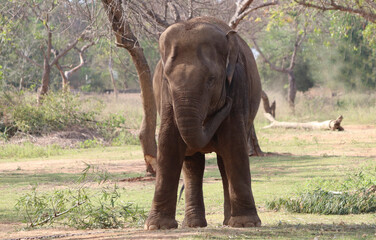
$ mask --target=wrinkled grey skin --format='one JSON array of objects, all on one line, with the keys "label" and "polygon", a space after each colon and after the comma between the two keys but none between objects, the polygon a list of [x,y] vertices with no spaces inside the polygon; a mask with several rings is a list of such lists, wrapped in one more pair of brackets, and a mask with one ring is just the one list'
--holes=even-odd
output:
[{"label": "wrinkled grey skin", "polygon": [[201,17],[172,25],[160,36],[159,45],[161,59],[156,68],[154,76],[154,90],[161,121],[157,159],[157,171],[155,193],[150,213],[145,225],[146,230],[177,228],[175,217],[178,185],[181,169],[183,170],[185,189],[185,217],[183,227],[203,227],[207,225],[203,198],[202,183],[205,162],[204,153],[216,152],[223,183],[224,195],[224,224],[234,227],[249,227],[261,225],[256,209],[251,187],[247,139],[260,103],[261,91],[260,79],[252,52],[244,41],[224,23],[213,18]]}]

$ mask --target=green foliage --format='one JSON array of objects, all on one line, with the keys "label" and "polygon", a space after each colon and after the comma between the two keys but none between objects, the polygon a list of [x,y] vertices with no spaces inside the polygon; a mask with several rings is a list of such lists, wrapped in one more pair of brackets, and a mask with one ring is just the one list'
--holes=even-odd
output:
[{"label": "green foliage", "polygon": [[138,137],[126,130],[121,130],[115,138],[113,138],[112,143],[113,146],[121,146],[125,144],[126,145],[140,145],[140,142]]},{"label": "green foliage", "polygon": [[111,140],[113,146],[120,146],[126,144],[135,145],[139,145],[140,143],[138,137],[131,134],[127,128],[127,123],[126,118],[121,114],[117,113],[115,114],[111,114],[103,120],[97,123],[97,126],[101,135],[107,140]]},{"label": "green foliage", "polygon": [[296,86],[298,91],[300,91],[304,92],[313,87],[315,83],[314,75],[312,70],[311,63],[308,59],[304,61],[303,57],[299,58],[297,63],[294,69],[294,73],[296,81]]},{"label": "green foliage", "polygon": [[[53,131],[69,130],[73,127],[85,128],[97,134],[97,138],[85,140],[79,144],[78,148],[91,148],[102,146],[107,142],[115,146],[129,145],[140,145],[138,137],[130,132],[129,127],[137,128],[139,124],[139,119],[134,120],[133,112],[104,114],[100,115],[105,108],[105,104],[101,102],[93,101],[89,98],[84,98],[77,95],[66,92],[51,92],[45,96],[41,105],[37,104],[33,95],[26,92],[17,92],[5,91],[0,96],[0,138],[7,140],[13,136],[17,131],[34,135],[47,134]],[[4,156],[9,156],[23,154],[9,148],[9,153],[4,152]],[[28,142],[25,146],[20,147],[19,151],[31,147]]]},{"label": "green foliage", "polygon": [[373,53],[374,55],[376,54],[375,50],[376,46],[376,23],[368,23],[364,29],[363,32],[364,39],[368,41],[369,42],[369,46],[373,49]]},{"label": "green foliage", "polygon": [[[119,189],[116,185],[109,187],[102,186],[108,178],[107,172],[99,170],[88,164],[78,181],[77,187],[73,188],[58,189],[48,193],[42,193],[38,192],[37,187],[33,187],[32,191],[21,196],[17,201],[15,206],[17,211],[22,215],[24,220],[31,228],[44,225],[48,225],[53,226],[57,224],[64,225],[80,229],[109,228],[121,228],[125,225],[138,226],[142,225],[146,217],[144,210],[139,208],[131,203],[126,203],[119,200],[121,195]],[[101,188],[97,191],[90,190],[86,183],[96,180]]]},{"label": "green foliage", "polygon": [[296,196],[288,198],[280,198],[267,202],[267,208],[275,210],[285,209],[290,212],[305,213],[334,214],[339,215],[369,213],[376,212],[376,175],[375,173],[376,167],[370,171],[361,171],[354,174],[350,174],[348,178],[343,182],[324,180],[319,178],[309,182],[306,187],[306,189],[301,190]]},{"label": "green foliage", "polygon": [[83,149],[90,148],[94,148],[99,146],[103,146],[102,145],[98,139],[94,138],[95,139],[88,139],[84,141],[79,143],[79,148],[85,148]]},{"label": "green foliage", "polygon": [[376,53],[364,37],[363,33],[371,24],[368,23],[358,18],[351,16],[347,16],[342,18],[346,26],[345,37],[340,41],[338,43],[338,56],[333,59],[333,64],[340,64],[340,69],[336,78],[337,82],[343,82],[348,89],[358,89],[363,90],[376,88]]}]

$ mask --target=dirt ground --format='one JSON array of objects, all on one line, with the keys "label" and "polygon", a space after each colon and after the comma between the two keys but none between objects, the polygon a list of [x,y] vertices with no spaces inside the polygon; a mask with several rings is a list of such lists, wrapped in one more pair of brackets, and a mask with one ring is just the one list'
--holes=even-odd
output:
[{"label": "dirt ground", "polygon": [[[38,229],[30,231],[15,231],[15,224],[0,224],[0,239],[175,239],[183,237],[188,238],[201,234],[213,236],[213,232],[220,234],[242,234],[243,229],[230,229],[226,227],[217,228],[213,227],[205,229],[179,229],[171,231],[145,231],[141,229],[100,230],[92,230],[88,231],[69,229]],[[316,131],[309,132],[299,135],[299,139],[306,139],[310,141],[314,138],[324,141],[331,146],[330,150],[322,151],[308,152],[304,155],[326,155],[355,156],[376,157],[376,148],[369,148],[365,147],[353,149],[345,144],[350,142],[369,143],[375,143],[376,139],[376,126],[364,125],[359,126],[353,125],[351,126],[345,126],[345,131],[340,134],[332,134],[328,131],[324,131],[320,132]],[[41,161],[30,161],[22,163],[22,169],[17,171],[17,173],[78,173],[86,166],[81,159],[50,159]],[[109,172],[124,172],[125,168],[127,172],[138,172],[143,173],[145,169],[144,159],[125,160],[117,160],[105,161],[98,159],[92,159],[89,163],[99,165],[104,164]],[[0,163],[0,173],[11,172],[16,170],[21,163],[11,162],[9,163]],[[132,184],[144,181],[153,181],[153,177],[133,179]],[[280,135],[278,140],[283,140],[286,136]]]}]

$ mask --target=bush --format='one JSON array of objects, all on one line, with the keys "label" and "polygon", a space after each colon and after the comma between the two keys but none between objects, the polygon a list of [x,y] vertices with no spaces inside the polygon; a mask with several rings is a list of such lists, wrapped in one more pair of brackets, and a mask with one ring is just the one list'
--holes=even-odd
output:
[{"label": "bush", "polygon": [[[343,182],[332,181],[317,179],[307,185],[305,189],[296,194],[296,196],[288,198],[279,198],[272,201],[268,201],[266,205],[268,209],[275,210],[285,209],[290,212],[303,213],[336,214],[340,215],[349,214],[356,214],[376,212],[376,176],[374,172],[376,168],[371,171],[361,171],[354,174],[350,174],[348,178]],[[330,186],[333,190],[327,190]]]},{"label": "bush", "polygon": [[[129,125],[133,124],[133,116],[127,112],[127,119],[124,114],[117,113],[100,116],[105,105],[97,101],[95,106],[89,98],[82,98],[78,95],[67,92],[51,92],[43,98],[43,104],[37,105],[35,95],[25,92],[10,92],[0,93],[0,138],[7,140],[14,135],[17,131],[33,135],[42,135],[55,131],[68,130],[75,126],[79,126],[79,128],[86,128],[96,133],[97,139],[89,139],[81,143],[78,147],[85,148],[96,147],[103,144],[99,139],[104,140],[113,145],[118,146],[127,144],[136,145],[140,144],[138,138],[129,132]],[[91,104],[84,104],[87,102]]]},{"label": "bush", "polygon": [[44,97],[42,104],[38,105],[35,100],[28,94],[23,92],[19,93],[11,92],[4,93],[0,98],[0,101],[4,104],[0,112],[8,114],[2,118],[7,118],[8,126],[12,126],[22,132],[30,134],[40,134],[47,133],[54,130],[61,130],[66,129],[75,125],[85,125],[92,124],[95,116],[99,112],[91,111],[81,111],[81,101],[78,95],[60,91],[61,92],[51,92]]},{"label": "bush", "polygon": [[111,141],[113,146],[120,146],[125,144],[134,145],[140,145],[140,143],[138,137],[130,133],[126,125],[126,118],[121,114],[117,113],[115,114],[111,114],[103,120],[99,122],[97,122],[97,126],[101,135],[102,135],[106,140]]},{"label": "bush", "polygon": [[329,214],[343,215],[348,214],[356,214],[376,212],[376,194],[373,192],[366,189],[358,190],[354,192],[333,192],[320,189],[316,189],[311,192],[307,192],[299,195],[297,197],[284,199],[283,197],[273,201],[267,202],[267,209],[278,210],[282,208],[290,212],[301,213],[316,213],[328,215]]},{"label": "bush", "polygon": [[98,147],[103,145],[97,140],[99,139],[93,138],[95,139],[89,139],[82,142],[80,142],[79,147],[80,148],[85,148],[83,149],[92,148]]}]

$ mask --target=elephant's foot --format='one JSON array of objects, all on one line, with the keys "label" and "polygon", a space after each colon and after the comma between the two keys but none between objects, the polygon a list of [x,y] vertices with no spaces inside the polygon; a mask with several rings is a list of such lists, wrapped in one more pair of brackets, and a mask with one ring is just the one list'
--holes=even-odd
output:
[{"label": "elephant's foot", "polygon": [[256,215],[248,216],[231,216],[229,220],[227,225],[238,228],[245,227],[257,227],[261,226],[261,221],[257,214]]},{"label": "elephant's foot", "polygon": [[204,216],[185,216],[184,220],[182,224],[182,227],[185,228],[189,227],[190,228],[205,227],[207,226],[207,222]]},{"label": "elephant's foot", "polygon": [[223,225],[228,226],[229,225],[229,221],[230,217],[225,217],[224,222],[223,220]]},{"label": "elephant's foot", "polygon": [[159,216],[161,215],[157,214],[150,213],[150,214],[146,221],[145,222],[144,229],[147,230],[169,229],[177,228],[179,226],[178,225],[177,221],[173,218],[164,216]]}]

